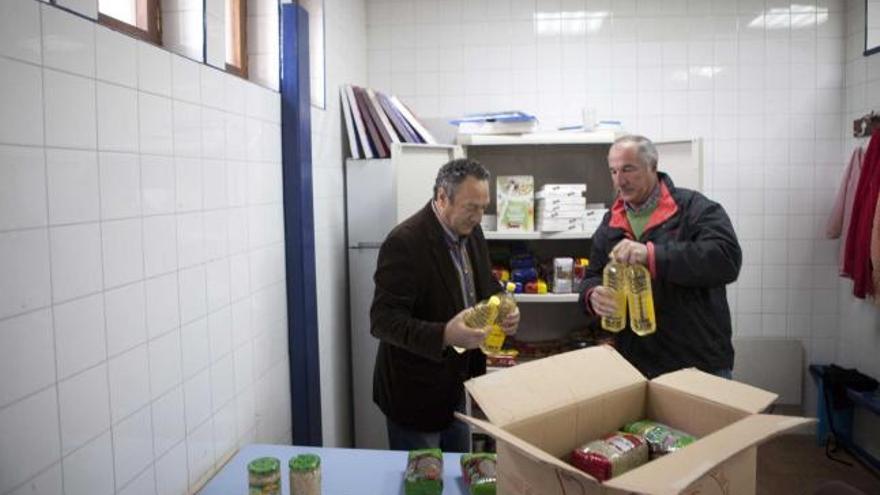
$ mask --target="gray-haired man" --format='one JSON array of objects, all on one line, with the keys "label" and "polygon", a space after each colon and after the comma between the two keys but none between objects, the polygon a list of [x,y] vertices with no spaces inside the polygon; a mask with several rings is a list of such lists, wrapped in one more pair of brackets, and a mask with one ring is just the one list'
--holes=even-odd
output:
[{"label": "gray-haired man", "polygon": [[742,259],[741,250],[731,223],[724,209],[698,192],[676,187],[669,176],[657,171],[658,153],[652,142],[643,136],[625,136],[613,143],[608,155],[608,166],[618,197],[594,236],[587,276],[581,290],[581,303],[588,313],[603,316],[611,315],[616,307],[613,292],[602,285],[602,270],[611,259],[626,264],[642,264],[650,269],[657,322],[656,333],[641,338],[628,330],[615,334],[615,345],[620,352],[646,376],[651,377],[681,368],[692,367],[730,378],[734,356],[731,340],[731,321],[725,286],[737,279]]}]

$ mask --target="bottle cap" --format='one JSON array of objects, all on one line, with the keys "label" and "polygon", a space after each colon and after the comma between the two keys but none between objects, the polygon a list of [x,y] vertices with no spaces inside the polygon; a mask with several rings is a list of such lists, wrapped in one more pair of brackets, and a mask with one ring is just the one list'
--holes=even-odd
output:
[{"label": "bottle cap", "polygon": [[303,454],[290,459],[289,463],[289,467],[292,471],[299,472],[306,472],[315,470],[320,467],[320,457],[315,454]]},{"label": "bottle cap", "polygon": [[251,461],[248,465],[248,472],[255,475],[265,475],[274,473],[280,469],[280,462],[278,459],[271,457],[263,457]]}]

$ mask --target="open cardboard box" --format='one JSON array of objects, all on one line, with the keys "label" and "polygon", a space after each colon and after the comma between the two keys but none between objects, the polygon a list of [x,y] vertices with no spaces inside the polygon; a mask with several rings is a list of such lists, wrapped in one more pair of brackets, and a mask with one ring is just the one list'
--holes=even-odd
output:
[{"label": "open cardboard box", "polygon": [[[459,414],[459,418],[497,439],[498,493],[502,495],[607,494],[639,493],[654,494],[755,494],[756,484],[756,446],[774,436],[814,420],[803,418],[758,414],[772,404],[777,395],[750,386],[691,369],[665,374],[650,381],[611,347],[601,346],[560,354],[475,378],[464,383],[468,392],[488,418],[489,422]],[[624,424],[646,418],[655,420],[696,436],[698,440],[685,448],[657,459],[603,483],[567,463],[568,457],[574,448],[621,428]]]}]

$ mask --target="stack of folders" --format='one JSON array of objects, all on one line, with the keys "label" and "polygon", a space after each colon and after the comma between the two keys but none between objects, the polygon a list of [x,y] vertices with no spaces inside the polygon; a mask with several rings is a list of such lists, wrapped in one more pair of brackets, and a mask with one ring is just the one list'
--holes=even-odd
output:
[{"label": "stack of folders", "polygon": [[521,134],[535,132],[538,127],[538,121],[536,117],[521,111],[503,111],[468,115],[449,123],[458,126],[458,134]]},{"label": "stack of folders", "polygon": [[586,196],[586,184],[546,184],[536,193],[537,205],[537,229],[544,232],[585,231]]},{"label": "stack of folders", "polygon": [[342,109],[346,127],[351,159],[386,158],[390,157],[392,143],[417,143],[438,144],[434,138],[406,105],[394,96],[389,96],[374,90],[351,85],[346,85],[340,88]]}]

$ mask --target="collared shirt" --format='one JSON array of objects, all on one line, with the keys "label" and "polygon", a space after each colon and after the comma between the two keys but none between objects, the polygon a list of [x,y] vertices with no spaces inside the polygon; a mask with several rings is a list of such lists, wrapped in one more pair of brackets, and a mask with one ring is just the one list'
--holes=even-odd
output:
[{"label": "collared shirt", "polygon": [[445,225],[441,219],[434,201],[430,204],[444,232],[444,238],[452,260],[456,269],[465,307],[470,307],[476,304],[476,293],[472,267],[467,250],[467,242],[468,236],[459,236]]},{"label": "collared shirt", "polygon": [[641,214],[652,211],[656,208],[660,197],[660,186],[659,181],[655,185],[646,201],[639,205],[634,205],[628,202],[624,201],[624,205],[628,213],[635,214]]}]

